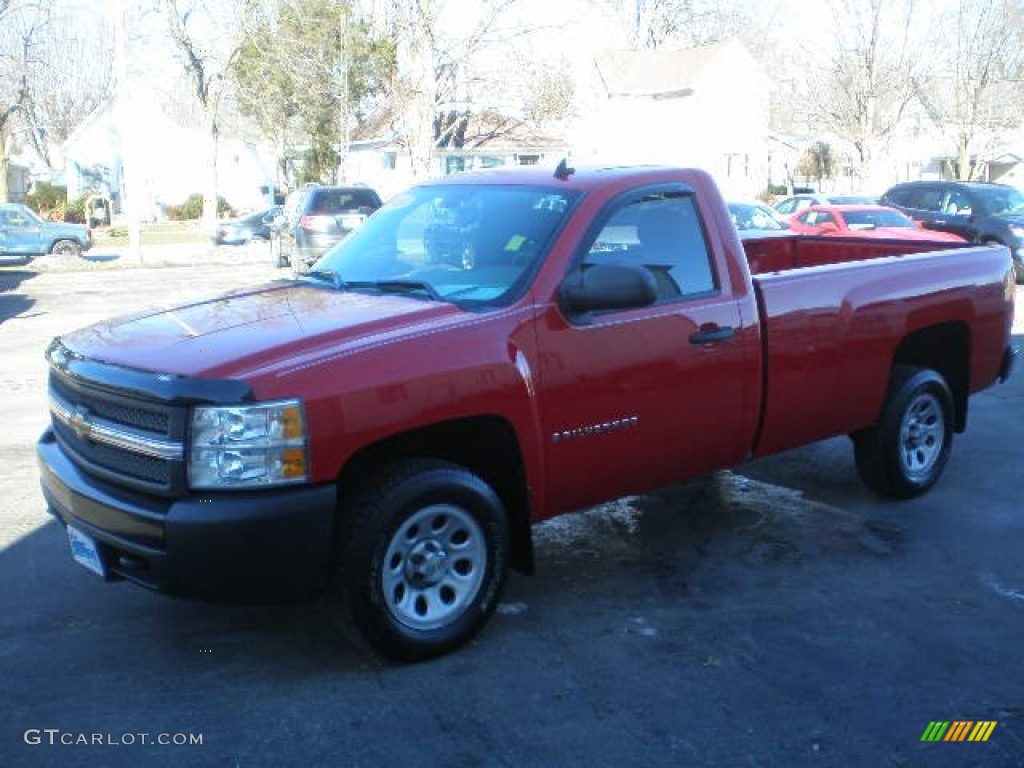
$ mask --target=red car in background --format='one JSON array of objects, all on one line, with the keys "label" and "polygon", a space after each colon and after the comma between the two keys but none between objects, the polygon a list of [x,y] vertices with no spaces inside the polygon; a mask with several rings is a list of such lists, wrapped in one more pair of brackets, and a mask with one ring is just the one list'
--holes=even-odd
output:
[{"label": "red car in background", "polygon": [[916,222],[896,209],[875,205],[814,205],[791,217],[790,224],[792,231],[798,233],[831,236],[938,241],[967,242],[962,238],[953,234],[923,228]]}]

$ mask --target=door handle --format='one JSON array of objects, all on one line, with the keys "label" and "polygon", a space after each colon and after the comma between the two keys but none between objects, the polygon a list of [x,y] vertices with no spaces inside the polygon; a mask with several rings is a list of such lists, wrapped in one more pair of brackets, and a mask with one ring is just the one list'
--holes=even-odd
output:
[{"label": "door handle", "polygon": [[692,344],[699,345],[715,343],[730,340],[735,334],[735,328],[728,326],[719,326],[715,324],[706,324],[701,326],[700,330],[692,334],[689,339]]}]

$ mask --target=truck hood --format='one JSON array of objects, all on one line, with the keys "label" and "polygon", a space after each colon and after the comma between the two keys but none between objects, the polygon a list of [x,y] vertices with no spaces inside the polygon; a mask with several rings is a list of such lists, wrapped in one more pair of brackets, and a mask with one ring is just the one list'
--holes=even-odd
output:
[{"label": "truck hood", "polygon": [[457,306],[407,297],[346,292],[314,284],[279,281],[169,308],[155,309],[98,323],[63,337],[62,342],[76,355],[103,362],[155,372],[214,377],[240,377],[255,369],[271,365],[288,367],[288,362],[320,348],[357,347],[363,344],[380,344],[464,313]]}]

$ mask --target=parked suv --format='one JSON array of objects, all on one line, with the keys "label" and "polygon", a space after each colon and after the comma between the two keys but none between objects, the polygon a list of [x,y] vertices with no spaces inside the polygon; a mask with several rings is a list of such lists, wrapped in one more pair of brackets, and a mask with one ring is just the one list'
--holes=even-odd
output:
[{"label": "parked suv", "polygon": [[930,229],[954,233],[971,242],[998,244],[1006,246],[1011,251],[1017,283],[1024,283],[1024,194],[1015,188],[1007,185],[983,182],[937,181],[918,181],[898,184],[889,189],[880,199],[883,204],[898,208]]},{"label": "parked suv", "polygon": [[301,273],[332,246],[361,225],[382,203],[377,193],[369,187],[309,185],[295,192],[285,205],[283,219],[278,231],[280,238],[276,259],[277,266],[291,265],[294,273]]},{"label": "parked suv", "polygon": [[0,257],[22,259],[47,254],[77,256],[92,246],[91,231],[83,225],[47,221],[43,219],[30,208],[22,204],[0,204]]}]

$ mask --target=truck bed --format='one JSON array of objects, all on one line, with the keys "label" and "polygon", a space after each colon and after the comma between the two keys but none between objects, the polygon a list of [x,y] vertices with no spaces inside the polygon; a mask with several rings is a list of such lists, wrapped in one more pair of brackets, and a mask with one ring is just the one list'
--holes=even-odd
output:
[{"label": "truck bed", "polygon": [[832,237],[793,234],[786,236],[745,239],[743,244],[751,274],[756,275],[807,267],[945,250],[963,249],[973,247],[967,243]]},{"label": "truck bed", "polygon": [[872,425],[879,415],[893,363],[911,343],[927,344],[927,334],[941,332],[944,345],[949,338],[961,339],[968,355],[965,390],[970,391],[989,385],[1000,369],[1004,352],[1001,342],[1006,315],[1004,280],[1011,263],[1006,249],[968,244],[862,240],[796,236],[744,242],[751,268],[760,316],[764,359],[764,393],[760,432],[753,454],[759,456]]}]

